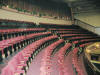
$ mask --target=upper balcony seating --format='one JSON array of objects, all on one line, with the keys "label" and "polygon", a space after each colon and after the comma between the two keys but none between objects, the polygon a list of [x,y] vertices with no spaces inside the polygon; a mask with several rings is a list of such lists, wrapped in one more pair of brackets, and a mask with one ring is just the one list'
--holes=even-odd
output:
[{"label": "upper balcony seating", "polygon": [[46,36],[50,34],[51,36],[51,32],[45,32],[43,33],[38,33],[30,34],[25,36],[21,36],[9,39],[1,41],[0,44],[1,44],[0,47],[0,61],[1,63],[3,59],[7,57],[11,54],[17,50],[18,52],[18,48],[19,49],[25,45],[25,44],[29,44],[30,41],[33,41],[31,40],[38,36],[45,35]]},{"label": "upper balcony seating", "polygon": [[26,73],[29,66],[32,61],[32,60],[34,57],[39,51],[36,51],[37,48],[47,41],[58,37],[56,36],[53,35],[53,36],[46,37],[42,39],[38,40],[35,42],[34,42],[26,47],[20,52],[15,56],[12,58],[12,59],[4,69],[2,69],[2,74],[0,75],[24,75]]},{"label": "upper balcony seating", "polygon": [[44,32],[45,30],[45,28],[30,28],[28,29],[1,29],[0,32],[0,41],[10,38],[24,35],[31,34],[31,33]]}]

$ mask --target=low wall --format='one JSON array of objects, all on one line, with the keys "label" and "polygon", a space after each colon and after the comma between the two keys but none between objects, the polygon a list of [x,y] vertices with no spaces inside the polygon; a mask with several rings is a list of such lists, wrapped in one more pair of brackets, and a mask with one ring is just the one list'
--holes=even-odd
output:
[{"label": "low wall", "polygon": [[13,20],[20,21],[33,22],[37,24],[42,23],[56,24],[70,25],[72,25],[72,22],[71,21],[63,20],[59,20],[46,18],[41,18],[29,15],[18,13],[5,10],[1,9],[0,10],[0,19],[4,19]]}]

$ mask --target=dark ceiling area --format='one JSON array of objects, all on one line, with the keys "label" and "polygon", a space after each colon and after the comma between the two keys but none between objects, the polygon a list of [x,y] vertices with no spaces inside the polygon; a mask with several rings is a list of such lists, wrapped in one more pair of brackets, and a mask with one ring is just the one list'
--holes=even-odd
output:
[{"label": "dark ceiling area", "polygon": [[96,12],[100,12],[100,0],[41,0],[44,1],[51,1],[55,3],[56,2],[57,3],[61,3],[61,4],[65,3],[69,5],[69,7],[73,8],[73,12],[76,13],[85,13]]},{"label": "dark ceiling area", "polygon": [[[57,8],[57,10],[61,10],[61,12],[64,11],[69,12],[67,11],[71,9],[68,7],[71,7],[73,11],[73,13],[87,13],[96,12],[100,12],[100,0],[14,0],[17,1],[26,1],[26,3],[29,3],[34,5],[38,5],[42,8],[44,8],[56,10]],[[1,1],[8,1],[6,0],[0,0]],[[10,1],[12,0],[8,0]]]},{"label": "dark ceiling area", "polygon": [[63,0],[27,0],[28,3],[32,3],[33,5],[37,5],[41,7],[42,8],[48,8],[46,9],[51,8],[52,8],[56,10],[57,8],[57,10],[61,10],[62,12],[65,11],[66,11],[67,14],[68,10],[70,10],[69,5],[68,7],[68,3],[67,3]]},{"label": "dark ceiling area", "polygon": [[71,6],[73,9],[74,13],[85,13],[96,12],[100,12],[100,0],[78,0],[75,2],[71,2]]},{"label": "dark ceiling area", "polygon": [[46,8],[61,9],[65,10],[68,9],[68,4],[61,1],[62,2],[57,2],[61,0],[56,1],[54,0],[55,1],[51,0],[28,0],[28,2],[33,4],[36,5]]}]

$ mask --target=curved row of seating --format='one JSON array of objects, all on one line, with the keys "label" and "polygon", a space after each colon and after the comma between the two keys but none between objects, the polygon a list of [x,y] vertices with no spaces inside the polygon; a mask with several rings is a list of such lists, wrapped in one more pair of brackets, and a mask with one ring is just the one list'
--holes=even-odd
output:
[{"label": "curved row of seating", "polygon": [[[81,69],[79,64],[77,63],[79,62],[78,59],[80,58],[78,58],[80,54],[83,50],[85,45],[87,45],[93,42],[95,42],[100,41],[100,37],[98,35],[94,34],[93,33],[83,29],[82,30],[80,29],[74,29],[76,28],[70,29],[72,28],[68,29],[70,28],[66,29],[61,28],[63,29],[61,29],[57,28],[59,29],[53,28],[52,28],[47,29],[53,33],[53,34],[57,35],[62,38],[66,41],[73,44],[72,45],[71,47],[73,47],[69,50],[73,52],[72,55],[73,53],[73,59],[72,57],[74,66],[75,67],[77,72],[76,75],[84,75],[83,70],[84,69]],[[61,74],[59,75],[64,75],[63,67],[64,68],[63,66],[64,64],[58,66],[61,68],[60,72],[61,70]],[[61,59],[62,63],[64,60],[62,60],[64,58],[61,58]],[[59,59],[58,59],[60,62],[60,57],[58,55]],[[60,55],[63,56],[65,55]]]},{"label": "curved row of seating", "polygon": [[80,33],[87,34],[91,34],[91,32],[85,30],[79,29],[70,29],[66,30],[68,29],[64,30],[54,30],[50,29],[49,31],[58,33],[59,34],[66,34],[70,32],[71,33]]},{"label": "curved row of seating", "polygon": [[30,28],[28,29],[1,29],[0,32],[0,41],[2,41],[2,40],[10,38],[19,36],[23,35],[27,35],[33,33],[40,32],[44,32],[45,30],[45,28]]},{"label": "curved row of seating", "polygon": [[[43,33],[37,33],[33,34],[35,33],[24,36],[21,36],[9,39],[1,41],[0,44],[1,44],[0,47],[1,51],[0,49],[0,62],[6,57],[8,56],[17,50],[18,50],[18,47],[21,48],[22,45],[22,48],[25,44],[29,44],[30,40],[31,42],[33,38],[37,36],[46,35],[51,34],[51,32],[47,32]],[[17,47],[15,46],[16,44],[17,46]],[[17,45],[17,44],[18,44],[19,45]],[[17,48],[17,49],[16,50],[16,48]]]},{"label": "curved row of seating", "polygon": [[61,75],[67,75],[66,71],[67,73],[65,65],[67,63],[63,62],[66,60],[64,60],[65,56],[64,58],[66,50],[73,45],[70,43],[68,43],[64,45],[58,52],[57,56],[58,60],[56,61],[58,61],[59,73]]},{"label": "curved row of seating", "polygon": [[95,38],[99,39],[100,37],[96,36],[98,37],[94,36],[88,36],[82,37],[84,36],[79,37],[77,36],[75,37],[65,38],[65,40],[71,40],[72,41],[85,39],[91,39]]},{"label": "curved row of seating", "polygon": [[84,32],[84,33],[80,31],[57,31],[57,34],[71,34],[69,33],[74,34],[88,34],[90,33]]},{"label": "curved row of seating", "polygon": [[73,55],[72,62],[75,68],[75,70],[77,74],[78,75],[83,75],[82,69],[81,71],[79,64],[78,66],[78,55],[77,57],[78,48],[74,48],[73,51]]},{"label": "curved row of seating", "polygon": [[0,30],[0,33],[4,33],[2,34],[7,33],[12,33],[19,32],[23,32],[34,31],[45,30],[45,28],[30,28],[28,29],[4,29]]},{"label": "curved row of seating", "polygon": [[[77,70],[76,75],[84,75],[83,70],[84,69],[81,69],[79,64],[78,57],[79,55],[82,51],[85,45],[87,45],[93,42],[95,42],[100,41],[100,37],[95,34],[93,34],[90,32],[91,33],[87,32],[82,32],[79,30],[70,30],[70,29],[66,31],[67,30],[61,30],[61,31],[58,29],[59,30],[55,29],[49,29],[54,33],[60,35],[60,37],[71,42],[72,44],[72,48],[73,46],[72,50],[73,54],[72,52],[73,56],[73,58],[71,59],[73,59],[72,62],[73,60],[74,68],[76,68],[76,72]],[[64,75],[64,71],[63,70],[64,66],[63,68],[64,64],[64,63],[58,67],[62,67],[61,70],[62,73],[59,75]],[[64,60],[61,59],[63,63]]]},{"label": "curved row of seating", "polygon": [[[73,50],[72,55],[72,61],[74,69],[77,75],[84,75],[83,70],[82,68],[81,70],[81,66],[79,64],[81,63],[79,59],[79,58],[78,54],[79,56],[78,52],[81,50],[79,50],[80,48],[79,47],[75,47]],[[80,47],[82,48],[87,45],[91,43],[84,43],[86,44],[81,44]]]},{"label": "curved row of seating", "polygon": [[94,36],[91,34],[73,34],[69,33],[71,34],[64,34],[59,36],[64,37],[70,37],[81,36]]},{"label": "curved row of seating", "polygon": [[[75,41],[72,43],[77,44],[78,44],[78,46],[74,47],[72,53],[73,51],[72,56],[72,60],[73,66],[75,70],[77,75],[84,75],[83,72],[83,70],[82,70],[80,65],[79,64],[80,60],[79,62],[79,56],[82,50],[80,52],[80,48],[83,48],[87,45],[92,43],[93,42],[100,41],[100,38],[99,40],[94,38],[90,39],[84,39],[79,41]],[[81,44],[79,44],[79,43],[80,43]]]},{"label": "curved row of seating", "polygon": [[65,27],[68,29],[61,28],[63,29],[61,29],[57,28],[59,29],[54,28],[50,28],[49,31],[54,32],[55,32],[60,35],[61,34],[71,34],[69,33],[73,34],[75,33],[78,34],[90,34],[95,35],[97,34],[93,34],[93,33],[88,31],[81,28],[75,28],[71,27],[73,28],[69,28]]},{"label": "curved row of seating", "polygon": [[[84,45],[85,43],[98,42],[100,41],[100,38],[90,38],[86,39],[88,38],[84,39],[83,37],[83,39],[75,41],[73,41],[73,43],[75,46],[76,47],[80,47]],[[81,44],[82,44],[82,45],[81,46]]]},{"label": "curved row of seating", "polygon": [[[47,41],[58,37],[56,36],[52,35],[54,36],[49,36],[36,41],[37,42],[34,42],[26,47],[20,52],[13,57],[13,58],[8,64],[2,71],[2,74],[0,75],[17,75],[15,74],[19,75],[23,74],[24,75],[26,73],[29,66],[32,61],[32,60],[34,57],[39,51],[38,52],[37,48]],[[35,55],[34,53],[35,51]],[[13,67],[10,67],[11,66]]]},{"label": "curved row of seating", "polygon": [[[42,38],[44,34],[45,36],[43,37],[46,37],[52,35],[51,32],[40,33],[36,33],[35,31],[40,32],[45,31],[45,28],[39,28],[41,29],[37,28],[38,29],[34,28],[29,28],[31,29],[10,29],[4,30],[3,28],[0,32],[2,35],[6,35],[7,33],[8,37],[10,33],[12,36],[14,34],[17,36],[13,37],[1,40],[0,43],[1,43],[0,48],[0,62],[2,62],[3,58],[4,60],[6,56],[7,57],[14,52],[22,48],[23,46],[24,48],[26,44],[27,45],[31,43],[35,40],[36,41],[35,39],[40,40],[39,39],[41,38],[42,35]],[[13,58],[15,57],[11,58],[15,60],[11,60],[12,62],[11,62],[10,66],[14,64],[13,63],[11,63],[16,60]],[[11,71],[10,73],[13,75],[12,73],[14,72]],[[39,38],[37,39],[37,36],[41,37]],[[20,56],[20,53],[18,53],[18,56]],[[10,67],[6,66],[8,67],[6,70],[8,73],[7,69]],[[24,72],[22,71],[17,71],[20,72]],[[10,62],[9,60],[8,65]],[[15,64],[16,66],[17,61]],[[38,43],[40,41],[36,42]],[[43,43],[41,45],[44,43],[41,41]],[[25,57],[27,57],[26,55]],[[11,68],[10,70],[12,70]],[[19,34],[16,34],[17,33]],[[56,37],[57,39],[57,36]],[[24,68],[25,70],[25,67]]]},{"label": "curved row of seating", "polygon": [[72,28],[68,29],[62,28],[63,29],[59,28],[57,29],[55,28],[49,28],[49,30],[56,31],[68,31],[72,30],[70,31],[75,30],[80,30],[82,29],[78,29]]},{"label": "curved row of seating", "polygon": [[58,45],[63,42],[65,41],[62,39],[59,40],[53,43],[44,49],[45,50],[44,55],[42,58],[41,65],[41,69],[40,67],[41,72],[40,75],[51,75],[52,70],[51,69],[52,64],[50,63],[52,63],[51,60],[51,56],[52,52],[57,46]]},{"label": "curved row of seating", "polygon": [[[55,28],[56,26],[49,28],[49,26],[43,28],[39,28],[21,29],[16,29],[0,30],[0,34],[5,35],[3,34],[7,34],[7,37],[10,34],[16,36],[14,37],[9,38],[0,41],[0,62],[1,62],[11,54],[21,49],[21,51],[19,52],[13,57],[12,58],[2,70],[2,74],[0,75],[24,75],[26,74],[29,67],[32,62],[32,61],[37,54],[42,50],[43,47],[44,49],[44,54],[42,58],[40,70],[41,71],[40,75],[51,75],[52,69],[52,56],[54,51],[56,51],[57,55],[57,61],[59,72],[60,75],[67,75],[67,71],[65,65],[66,64],[65,61],[65,55],[67,58],[68,53],[71,52],[72,52],[72,65],[74,69],[75,70],[77,75],[84,75],[83,71],[84,70],[80,68],[79,61],[80,54],[83,52],[83,48],[87,45],[93,42],[100,41],[100,37],[85,30],[77,29],[77,27],[73,28],[68,27],[65,28],[57,27],[57,29]],[[63,43],[63,46],[59,47],[57,51],[56,50],[57,47]],[[49,31],[51,32],[48,32]],[[10,67],[11,66],[13,67]]]}]

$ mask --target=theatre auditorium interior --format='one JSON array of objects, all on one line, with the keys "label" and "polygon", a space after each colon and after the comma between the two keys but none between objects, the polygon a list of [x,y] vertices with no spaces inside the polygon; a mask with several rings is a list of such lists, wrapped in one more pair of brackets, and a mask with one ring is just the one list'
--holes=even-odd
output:
[{"label": "theatre auditorium interior", "polygon": [[100,0],[0,0],[0,75],[100,75]]}]

